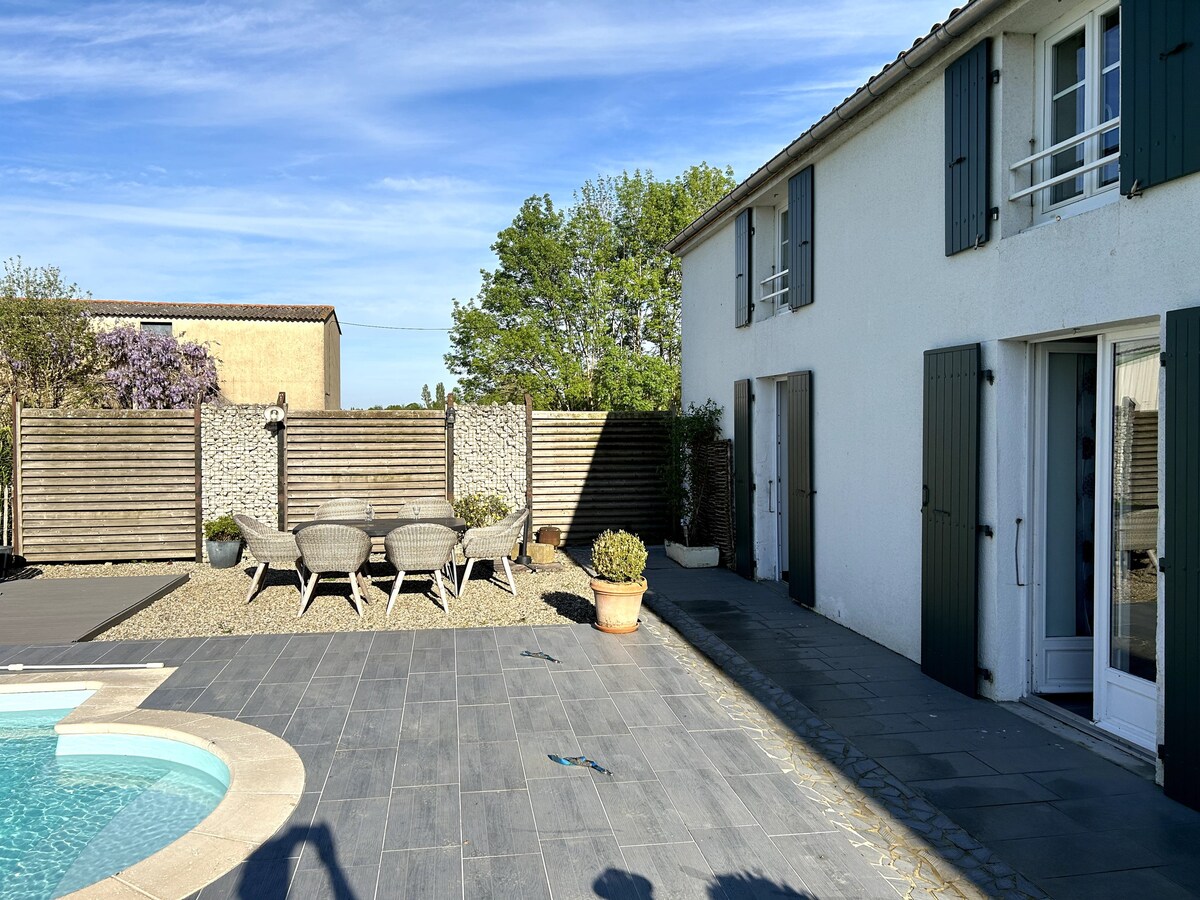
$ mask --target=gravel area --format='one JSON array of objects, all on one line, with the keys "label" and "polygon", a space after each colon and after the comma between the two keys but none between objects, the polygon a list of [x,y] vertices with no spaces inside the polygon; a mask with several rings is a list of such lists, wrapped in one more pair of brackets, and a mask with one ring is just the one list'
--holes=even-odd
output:
[{"label": "gravel area", "polygon": [[220,570],[192,562],[38,565],[23,573],[26,577],[62,578],[188,574],[190,580],[159,600],[93,639],[108,640],[254,634],[274,634],[489,626],[563,624],[594,621],[594,606],[587,573],[562,551],[557,551],[558,570],[529,571],[514,567],[518,596],[510,594],[501,567],[496,566],[500,581],[492,577],[488,563],[476,563],[461,602],[448,590],[450,613],[447,617],[436,600],[436,590],[428,575],[414,575],[407,577],[390,617],[384,614],[395,570],[380,558],[371,560],[372,583],[363,617],[358,617],[350,600],[347,578],[323,577],[304,616],[296,617],[300,597],[295,573],[270,569],[265,586],[249,605],[244,602],[254,565],[246,559],[233,568]]}]

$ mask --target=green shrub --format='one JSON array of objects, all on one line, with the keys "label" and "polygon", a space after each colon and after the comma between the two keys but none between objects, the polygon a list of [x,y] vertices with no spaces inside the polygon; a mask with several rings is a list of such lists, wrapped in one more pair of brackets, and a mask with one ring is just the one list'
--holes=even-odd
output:
[{"label": "green shrub", "polygon": [[232,516],[228,514],[204,523],[204,528],[206,539],[212,541],[227,541],[240,540],[242,536],[240,528],[234,520]]},{"label": "green shrub", "polygon": [[453,505],[456,518],[463,519],[469,528],[482,527],[494,524],[502,519],[511,512],[511,508],[500,496],[476,492],[464,496],[456,500]]},{"label": "green shrub", "polygon": [[597,537],[592,546],[592,565],[604,580],[620,583],[640,581],[646,565],[647,553],[644,543],[635,535],[622,530],[615,531],[607,530]]}]

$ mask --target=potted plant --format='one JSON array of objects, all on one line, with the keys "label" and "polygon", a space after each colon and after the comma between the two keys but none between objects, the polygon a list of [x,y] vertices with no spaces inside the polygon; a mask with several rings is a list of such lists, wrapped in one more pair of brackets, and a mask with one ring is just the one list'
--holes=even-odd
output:
[{"label": "potted plant", "polygon": [[700,462],[702,448],[719,438],[723,408],[710,399],[701,405],[691,404],[686,413],[676,414],[671,420],[669,433],[670,451],[664,473],[667,497],[677,526],[676,533],[681,541],[665,540],[664,544],[666,555],[684,568],[715,567],[719,562],[719,549],[715,546],[703,544],[701,540],[701,511],[710,490],[708,476]]},{"label": "potted plant", "polygon": [[210,565],[214,568],[220,569],[232,567],[237,564],[242,542],[241,531],[231,515],[226,514],[215,519],[204,523],[206,542],[206,551]]},{"label": "potted plant", "polygon": [[455,516],[462,519],[469,528],[485,527],[497,523],[511,512],[511,506],[499,495],[474,492],[457,499],[453,504]]},{"label": "potted plant", "polygon": [[591,581],[596,606],[596,628],[607,633],[628,633],[637,630],[642,598],[648,584],[643,576],[647,558],[646,546],[637,536],[622,530],[607,530],[597,537],[592,546],[592,565],[599,576]]}]

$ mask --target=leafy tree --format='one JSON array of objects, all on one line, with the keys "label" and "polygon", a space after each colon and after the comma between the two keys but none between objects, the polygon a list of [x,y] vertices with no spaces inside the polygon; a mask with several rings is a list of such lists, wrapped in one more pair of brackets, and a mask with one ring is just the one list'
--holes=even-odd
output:
[{"label": "leafy tree", "polygon": [[94,333],[80,299],[91,295],[81,293],[77,285],[64,283],[59,268],[51,266],[35,268],[26,265],[18,257],[5,260],[0,285],[0,385],[7,401],[15,390],[26,405],[49,408],[94,402],[102,391]]},{"label": "leafy tree", "polygon": [[421,391],[421,405],[413,405],[413,408],[418,408],[444,410],[446,406],[446,390],[442,382],[438,382],[435,387],[435,392],[431,394],[428,384],[424,384]]},{"label": "leafy tree", "polygon": [[146,331],[128,327],[120,327],[98,335],[97,345],[105,357],[108,367],[104,377],[118,406],[133,409],[175,409],[191,407],[198,399],[202,402],[217,399],[219,392],[216,363],[204,345],[189,341],[180,341],[172,335]]},{"label": "leafy tree", "polygon": [[461,376],[460,389],[465,400],[477,402],[518,402],[528,392],[539,407],[553,409],[665,409],[679,397],[680,317],[681,275],[678,261],[664,249],[670,238],[734,186],[733,172],[701,164],[668,181],[657,181],[649,171],[587,181],[576,194],[571,208],[559,210],[548,195],[527,198],[511,225],[499,233],[492,247],[500,263],[494,271],[483,270],[481,291],[466,303],[455,302],[447,367]]}]

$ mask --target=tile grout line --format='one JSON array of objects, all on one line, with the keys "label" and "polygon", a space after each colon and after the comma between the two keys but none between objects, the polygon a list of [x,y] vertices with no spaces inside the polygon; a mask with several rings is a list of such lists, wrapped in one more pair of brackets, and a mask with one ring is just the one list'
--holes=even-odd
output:
[{"label": "tile grout line", "polygon": [[[465,874],[465,862],[463,824],[463,807],[462,796],[463,792],[461,722],[459,710],[458,671],[458,631],[453,631],[452,636],[453,640],[454,670],[456,732],[455,743],[458,767],[459,842],[458,846],[460,869],[460,889],[459,896],[464,900],[466,887]],[[460,598],[456,598],[456,604]]]},{"label": "tile grout line", "polygon": [[[415,650],[416,636],[414,632],[413,637],[413,645],[409,650],[409,664],[405,679],[405,696],[402,702],[400,728],[397,735],[396,757],[394,761],[392,774],[389,785],[383,825],[383,838],[377,870],[374,896],[378,897],[382,875],[384,856],[386,852],[386,839],[390,817],[390,809],[393,795],[396,788],[395,779],[399,764],[399,744],[407,712],[408,703],[407,698],[412,673],[411,668]],[[375,638],[371,640],[373,647]],[[368,650],[368,659],[371,654]]]}]

